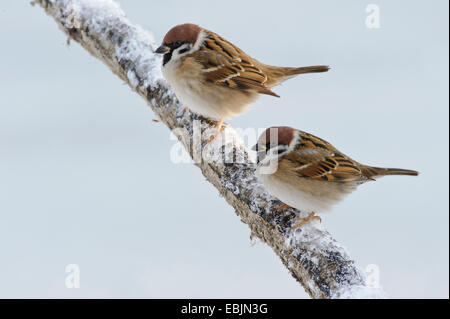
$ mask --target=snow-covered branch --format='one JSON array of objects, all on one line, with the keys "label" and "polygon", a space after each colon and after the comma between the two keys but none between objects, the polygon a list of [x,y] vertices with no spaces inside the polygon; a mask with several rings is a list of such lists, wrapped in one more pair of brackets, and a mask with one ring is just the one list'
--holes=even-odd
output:
[{"label": "snow-covered branch", "polygon": [[207,147],[215,150],[215,157],[208,152],[198,158],[198,150],[202,150],[206,143],[196,138],[194,123],[201,121],[201,130],[214,129],[210,122],[189,112],[183,112],[184,106],[180,104],[161,76],[160,70],[161,58],[153,53],[155,45],[152,35],[141,28],[130,23],[116,2],[108,0],[36,0],[35,2],[54,18],[63,31],[72,39],[79,43],[94,56],[102,61],[117,75],[146,100],[159,119],[173,132],[178,136],[180,141],[208,181],[213,185],[234,209],[243,222],[249,226],[251,234],[269,245],[280,258],[284,265],[312,298],[379,298],[385,296],[381,289],[368,287],[364,273],[358,269],[350,258],[344,247],[338,244],[320,224],[308,225],[294,232],[290,228],[295,216],[303,214],[293,209],[282,213],[275,210],[281,203],[265,191],[255,178],[254,165],[248,160],[249,156],[243,142],[232,127],[228,126],[225,131],[225,145],[215,142]]}]

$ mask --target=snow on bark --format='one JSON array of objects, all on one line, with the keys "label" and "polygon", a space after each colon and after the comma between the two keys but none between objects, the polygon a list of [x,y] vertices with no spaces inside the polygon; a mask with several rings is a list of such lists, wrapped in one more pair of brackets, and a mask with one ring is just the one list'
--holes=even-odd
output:
[{"label": "snow on bark", "polygon": [[72,39],[78,42],[94,56],[101,60],[116,74],[147,101],[152,109],[159,118],[178,138],[208,181],[216,187],[220,193],[234,209],[243,222],[249,226],[252,237],[257,237],[272,248],[292,275],[305,289],[312,298],[385,298],[382,288],[372,288],[366,282],[365,274],[357,268],[344,247],[337,243],[319,222],[307,225],[293,232],[291,226],[295,217],[307,215],[294,209],[281,212],[274,210],[282,203],[267,192],[261,184],[256,180],[254,164],[242,140],[233,128],[228,125],[223,135],[205,149],[207,141],[199,139],[200,134],[195,133],[196,129],[214,131],[214,126],[212,122],[188,111],[183,113],[184,106],[180,104],[160,74],[161,57],[153,52],[156,46],[153,36],[147,31],[130,23],[117,3],[111,0],[35,0],[39,5],[54,18],[63,31]]}]

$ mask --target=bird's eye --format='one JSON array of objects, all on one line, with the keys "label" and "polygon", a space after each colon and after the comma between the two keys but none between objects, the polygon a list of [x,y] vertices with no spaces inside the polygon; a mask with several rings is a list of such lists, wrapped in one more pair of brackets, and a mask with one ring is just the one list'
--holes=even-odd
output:
[{"label": "bird's eye", "polygon": [[179,41],[176,41],[172,43],[172,46],[175,48],[177,48],[183,44]]},{"label": "bird's eye", "polygon": [[188,47],[185,48],[179,51],[180,54],[183,54],[189,51],[191,49]]}]

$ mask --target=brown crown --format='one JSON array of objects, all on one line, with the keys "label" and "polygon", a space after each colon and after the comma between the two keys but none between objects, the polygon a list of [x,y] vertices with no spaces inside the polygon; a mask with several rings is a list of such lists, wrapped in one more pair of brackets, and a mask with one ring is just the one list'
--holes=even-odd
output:
[{"label": "brown crown", "polygon": [[168,31],[163,40],[163,44],[167,45],[176,41],[184,42],[188,42],[195,45],[199,32],[200,34],[201,29],[198,25],[186,23],[186,24],[177,25]]},{"label": "brown crown", "polygon": [[277,127],[271,127],[265,130],[260,136],[258,140],[259,144],[265,144],[270,142],[271,140],[271,133],[276,135],[272,137],[277,144],[280,144],[289,145],[292,140],[294,137],[294,129],[290,127],[284,126],[281,126]]}]

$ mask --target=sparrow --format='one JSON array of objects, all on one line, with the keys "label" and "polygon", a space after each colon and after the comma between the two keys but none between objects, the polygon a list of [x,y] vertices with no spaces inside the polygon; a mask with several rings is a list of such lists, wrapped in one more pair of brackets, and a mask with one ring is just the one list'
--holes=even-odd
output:
[{"label": "sparrow", "polygon": [[271,88],[298,74],[324,72],[329,70],[329,66],[313,66],[296,68],[272,66],[264,64],[251,57],[232,43],[213,32],[202,28],[194,24],[183,24],[174,27],[167,32],[160,47],[155,52],[163,55],[162,64],[162,74],[171,86],[179,100],[190,108],[193,112],[218,121],[216,135],[220,132],[224,120],[243,113],[261,94],[279,97]]},{"label": "sparrow", "polygon": [[405,175],[418,176],[418,171],[393,168],[381,168],[364,165],[357,162],[341,152],[328,142],[313,135],[290,127],[282,126],[268,128],[261,134],[256,145],[252,149],[258,152],[256,174],[258,179],[266,188],[269,192],[284,203],[277,209],[292,207],[302,211],[311,213],[305,218],[295,218],[301,222],[291,227],[295,229],[315,219],[320,220],[315,214],[327,211],[335,204],[342,200],[345,196],[353,191],[361,184],[388,175]]}]

